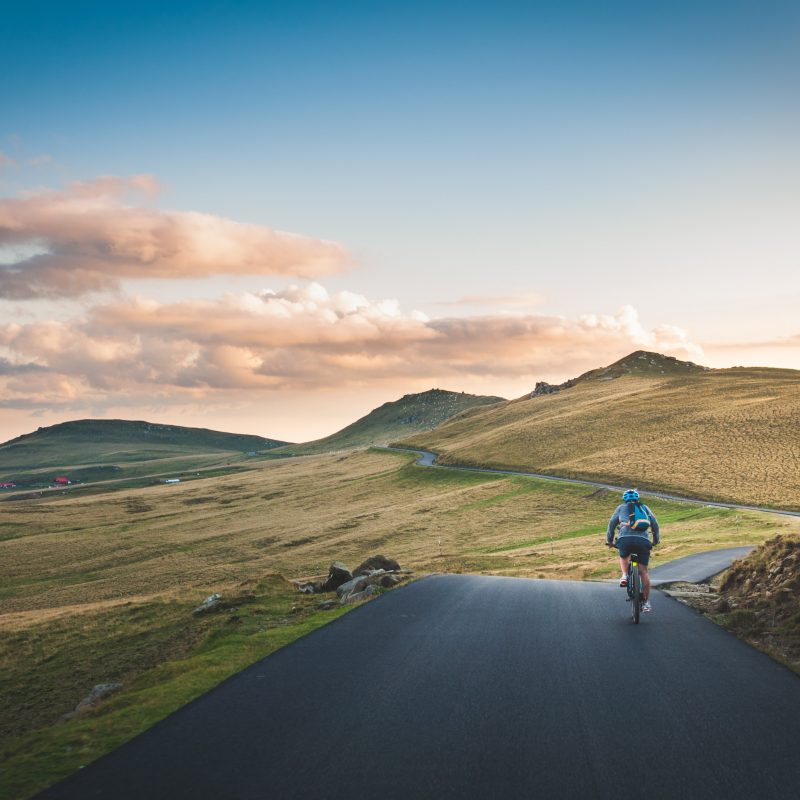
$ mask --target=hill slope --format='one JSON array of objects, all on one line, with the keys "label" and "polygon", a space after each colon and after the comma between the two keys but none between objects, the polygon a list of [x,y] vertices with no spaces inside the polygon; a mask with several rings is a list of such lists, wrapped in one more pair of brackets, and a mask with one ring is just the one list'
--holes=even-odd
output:
[{"label": "hill slope", "polygon": [[0,445],[0,476],[7,480],[25,480],[40,470],[81,466],[83,474],[81,480],[94,480],[112,476],[109,470],[120,469],[111,465],[126,464],[131,465],[180,458],[187,464],[198,457],[203,461],[225,455],[270,450],[287,443],[256,436],[226,433],[205,429],[155,424],[142,421],[86,419],[40,428],[35,432],[18,437]]},{"label": "hill slope", "polygon": [[432,389],[422,393],[406,395],[396,401],[388,402],[336,433],[321,439],[298,445],[290,445],[277,451],[299,454],[321,453],[374,445],[383,445],[398,439],[423,431],[430,430],[449,418],[476,407],[504,402],[504,398],[466,394],[437,389]]},{"label": "hill slope", "polygon": [[594,370],[574,380],[495,407],[479,410],[467,418],[453,420],[430,432],[405,438],[403,444],[437,451],[441,462],[527,470],[660,489],[707,498],[799,509],[800,498],[800,371],[760,368],[713,370],[640,350],[606,368]]}]

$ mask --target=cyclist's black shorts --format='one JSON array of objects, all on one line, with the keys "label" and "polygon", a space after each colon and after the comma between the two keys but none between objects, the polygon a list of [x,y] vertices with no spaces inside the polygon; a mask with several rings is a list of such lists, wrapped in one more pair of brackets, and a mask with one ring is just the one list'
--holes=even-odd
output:
[{"label": "cyclist's black shorts", "polygon": [[639,557],[639,563],[645,566],[649,564],[650,552],[652,545],[650,541],[638,536],[627,536],[618,538],[616,545],[619,550],[620,556],[626,557],[635,552]]}]

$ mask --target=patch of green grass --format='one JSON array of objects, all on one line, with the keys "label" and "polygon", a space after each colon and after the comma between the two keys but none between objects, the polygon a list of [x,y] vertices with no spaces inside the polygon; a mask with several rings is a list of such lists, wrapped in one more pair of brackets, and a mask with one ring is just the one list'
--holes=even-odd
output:
[{"label": "patch of green grass", "polygon": [[442,468],[418,467],[414,463],[410,463],[397,472],[395,479],[398,486],[421,486],[428,487],[432,486],[455,487],[459,486],[470,487],[497,481],[504,480],[504,476],[475,472]]},{"label": "patch of green grass", "polygon": [[[127,741],[240,670],[349,611],[352,605],[321,612],[316,607],[317,598],[301,597],[292,586],[276,575],[228,600],[206,617],[192,617],[193,602],[164,601],[128,606],[22,631],[18,635],[4,638],[0,655],[4,676],[0,698],[9,721],[2,730],[0,797],[27,798]],[[122,681],[125,689],[90,711],[67,721],[58,720],[99,682]]]},{"label": "patch of green grass", "polygon": [[[533,479],[510,478],[506,479],[510,486],[509,490],[465,504],[449,511],[450,515],[456,515],[484,509],[510,501],[516,501],[526,495],[538,493],[542,488],[539,484],[544,482]],[[557,486],[562,487],[563,483]]]},{"label": "patch of green grass", "polygon": [[519,542],[515,542],[499,547],[487,549],[483,552],[492,553],[497,553],[506,552],[548,543],[557,539],[560,542],[566,540],[590,536],[598,532],[598,525],[591,525],[566,532],[554,532],[552,535],[534,538]]}]

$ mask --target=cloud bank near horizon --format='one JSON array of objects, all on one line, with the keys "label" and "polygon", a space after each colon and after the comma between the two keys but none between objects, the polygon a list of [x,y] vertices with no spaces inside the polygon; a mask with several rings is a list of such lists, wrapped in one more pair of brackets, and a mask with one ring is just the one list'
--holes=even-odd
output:
[{"label": "cloud bank near horizon", "polygon": [[635,309],[627,305],[614,315],[587,315],[577,319],[535,314],[510,314],[430,319],[420,312],[403,312],[394,300],[373,301],[353,292],[330,293],[317,282],[284,290],[231,294],[217,300],[196,300],[167,304],[139,297],[91,306],[83,315],[67,320],[46,320],[0,325],[0,385],[4,408],[61,408],[85,402],[86,407],[111,407],[139,402],[151,406],[160,398],[212,404],[254,393],[329,391],[379,385],[402,387],[419,380],[466,383],[516,379],[532,381],[557,370],[574,374],[609,362],[636,348],[652,349],[697,360],[703,353],[679,327],[644,328]]},{"label": "cloud bank near horizon", "polygon": [[124,178],[109,176],[72,184],[64,191],[44,190],[13,199],[0,199],[0,248],[34,247],[37,252],[24,260],[0,265],[0,298],[21,300],[47,298],[74,298],[90,293],[117,289],[122,278],[188,279],[227,274],[232,275],[285,276],[310,279],[344,272],[352,263],[345,247],[335,242],[310,238],[200,212],[159,210],[142,203],[157,196],[161,187],[151,174]]},{"label": "cloud bank near horizon", "polygon": [[[18,301],[16,319],[0,322],[0,407],[7,415],[75,413],[102,417],[114,409],[147,409],[148,415],[176,407],[215,417],[235,407],[268,403],[290,415],[299,398],[405,394],[427,383],[495,395],[557,376],[570,377],[643,347],[698,361],[703,353],[682,329],[673,326],[645,327],[634,307],[626,305],[615,314],[588,314],[575,319],[529,311],[542,299],[532,292],[493,296],[468,295],[452,303],[484,314],[429,316],[417,311],[404,311],[396,300],[374,300],[352,291],[331,292],[314,281],[279,290],[247,291],[211,299],[168,302],[123,294],[121,281],[136,278],[193,280],[213,275],[289,276],[306,280],[341,273],[351,265],[342,245],[194,212],[159,210],[148,204],[162,189],[151,175],[107,177],[0,201],[0,299]],[[72,317],[58,315],[70,307],[25,303],[42,299],[65,300],[110,290],[85,300]]]}]

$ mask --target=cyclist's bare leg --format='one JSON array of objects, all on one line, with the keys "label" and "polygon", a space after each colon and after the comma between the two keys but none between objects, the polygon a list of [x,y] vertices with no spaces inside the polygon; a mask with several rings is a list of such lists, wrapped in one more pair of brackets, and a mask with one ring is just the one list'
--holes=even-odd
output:
[{"label": "cyclist's bare leg", "polygon": [[620,564],[621,570],[623,575],[627,575],[629,570],[630,556],[624,557],[620,555]]},{"label": "cyclist's bare leg", "polygon": [[649,600],[650,588],[650,579],[648,569],[648,567],[640,563],[639,567],[642,583],[642,596],[645,601]]}]

